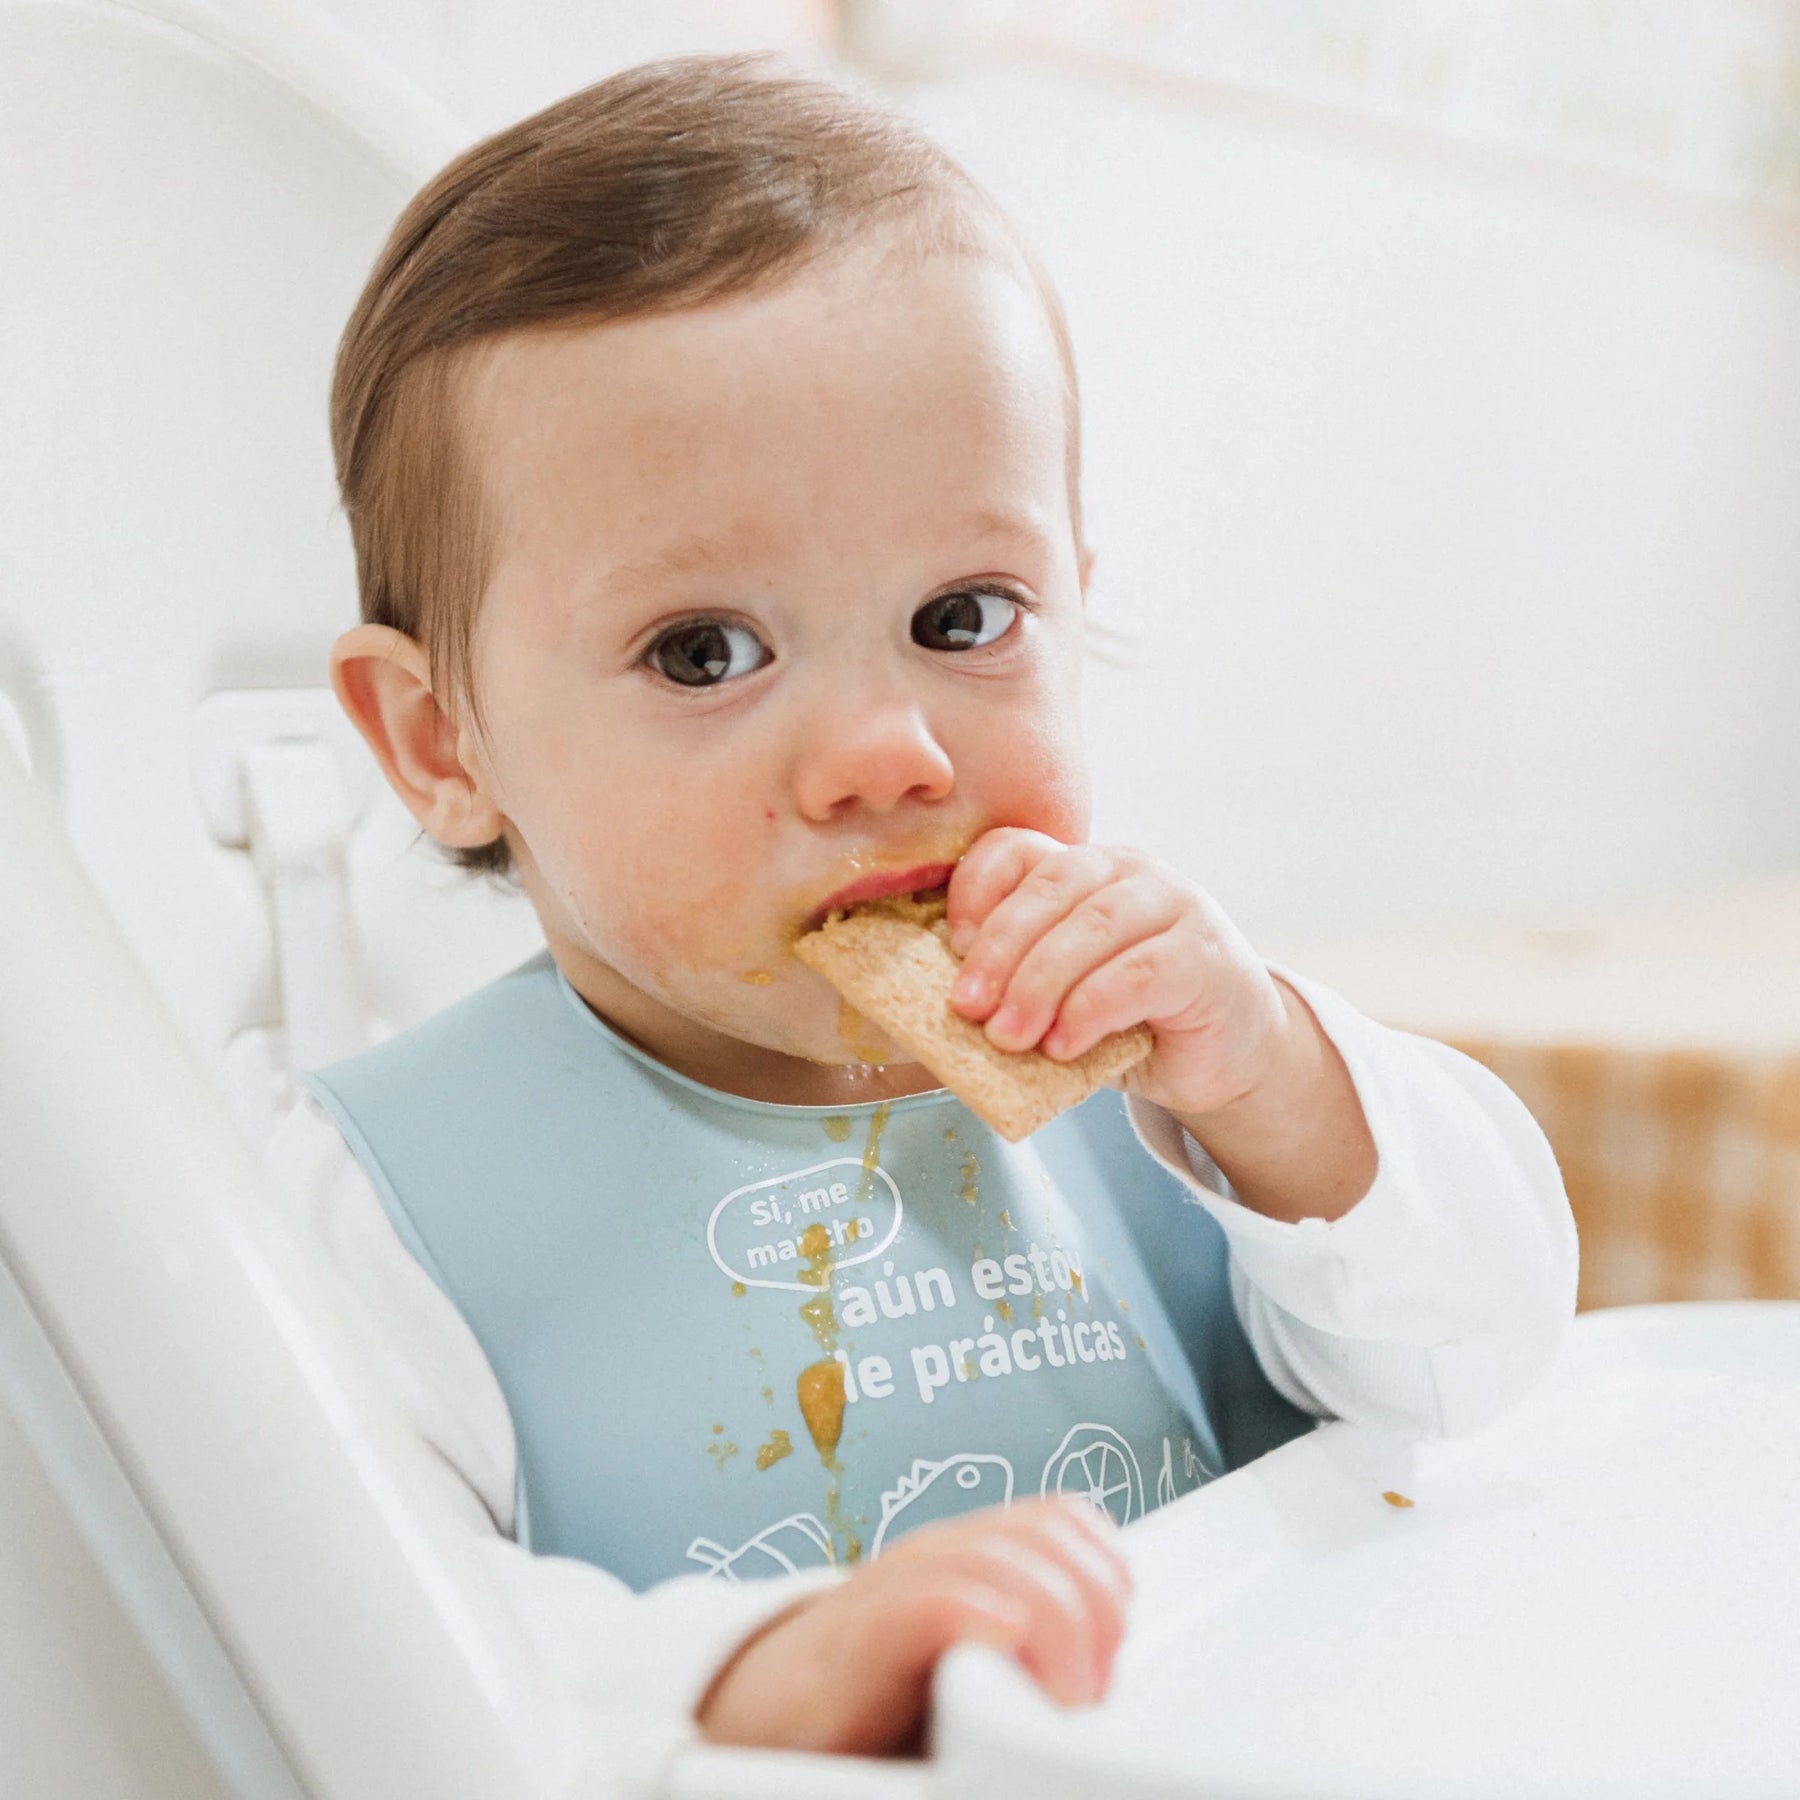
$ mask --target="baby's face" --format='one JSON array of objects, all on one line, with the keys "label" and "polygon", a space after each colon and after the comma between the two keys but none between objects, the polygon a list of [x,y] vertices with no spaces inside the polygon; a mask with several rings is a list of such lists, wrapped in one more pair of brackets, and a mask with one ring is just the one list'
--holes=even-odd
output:
[{"label": "baby's face", "polygon": [[495,568],[477,623],[473,664],[489,734],[473,756],[558,962],[577,990],[639,1040],[670,1055],[716,1035],[817,1062],[887,1060],[892,1048],[843,1020],[836,993],[789,954],[792,941],[832,899],[869,881],[932,886],[983,830],[1008,824],[1080,841],[1089,808],[1078,726],[1083,590],[1066,485],[1064,400],[1055,340],[1024,274],[987,257],[904,252],[879,241],[862,243],[774,289],[683,313],[498,339],[470,369],[468,414],[498,535]]}]

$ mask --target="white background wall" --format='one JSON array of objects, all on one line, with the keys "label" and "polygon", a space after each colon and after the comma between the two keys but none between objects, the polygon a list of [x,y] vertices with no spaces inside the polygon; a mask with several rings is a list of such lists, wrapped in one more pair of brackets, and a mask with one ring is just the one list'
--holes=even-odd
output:
[{"label": "white background wall", "polygon": [[[1728,214],[1635,209],[1523,171],[1332,129],[1276,108],[1212,110],[1045,72],[986,67],[898,94],[1018,216],[1042,250],[1069,304],[1085,393],[1088,513],[1099,552],[1097,608],[1136,640],[1137,668],[1095,667],[1089,696],[1103,835],[1146,843],[1212,887],[1252,935],[1288,936],[1415,920],[1550,916],[1594,903],[1690,889],[1800,862],[1800,243],[1736,228]],[[332,0],[352,31],[482,133],[627,63],[658,54],[770,44],[809,56],[819,9],[767,0],[502,8],[467,0]]]}]

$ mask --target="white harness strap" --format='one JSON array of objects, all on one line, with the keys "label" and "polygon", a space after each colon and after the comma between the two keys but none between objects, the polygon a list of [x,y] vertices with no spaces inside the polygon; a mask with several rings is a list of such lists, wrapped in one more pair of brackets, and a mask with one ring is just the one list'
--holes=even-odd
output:
[{"label": "white harness strap", "polygon": [[359,1051],[368,1045],[368,1007],[359,983],[348,906],[347,845],[355,819],[332,752],[316,740],[267,742],[245,749],[243,763],[251,858],[270,897],[288,1071],[318,1067]]}]

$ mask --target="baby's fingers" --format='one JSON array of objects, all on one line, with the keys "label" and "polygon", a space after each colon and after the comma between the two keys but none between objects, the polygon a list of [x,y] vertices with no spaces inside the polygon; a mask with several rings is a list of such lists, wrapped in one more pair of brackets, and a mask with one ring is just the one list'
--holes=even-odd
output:
[{"label": "baby's fingers", "polygon": [[[1019,847],[1019,856],[1033,855],[1029,866],[981,920],[979,935],[969,946],[951,999],[965,1018],[985,1019],[999,1004],[1021,960],[1039,939],[1081,902],[1106,885],[1117,872],[1117,853],[1095,846],[1053,846],[1049,852],[1037,856],[1030,845]],[[957,942],[953,925],[953,948]]]},{"label": "baby's fingers", "polygon": [[1122,1561],[1109,1541],[1107,1521],[1085,1518],[1071,1502],[1030,1501],[1008,1509],[996,1519],[984,1513],[920,1537],[905,1546],[939,1578],[952,1570],[972,1588],[999,1595],[1025,1610],[1028,1622],[1012,1652],[1054,1700],[1066,1705],[1092,1702],[1104,1693],[1121,1634],[1131,1585]]},{"label": "baby's fingers", "polygon": [[1191,945],[1173,928],[1154,930],[1082,976],[1063,997],[1053,1026],[1039,1047],[1058,1060],[1078,1057],[1107,1035],[1146,1022],[1162,1025],[1171,1014],[1171,1003],[1204,998]]},{"label": "baby's fingers", "polygon": [[[1071,1054],[1088,1047],[1094,1038],[1069,1046],[1069,997],[1115,964],[1126,962],[1136,948],[1167,933],[1182,915],[1180,893],[1143,870],[1109,882],[1086,896],[1027,949],[1007,984],[1000,1005],[987,1021],[988,1038],[1001,1050],[1024,1050],[1040,1043],[1049,1054]],[[1154,1005],[1156,994],[1133,982],[1123,992],[1142,1005]],[[1149,1015],[1142,1009],[1108,1027],[1113,1030],[1138,1023]]]},{"label": "baby's fingers", "polygon": [[1041,860],[1067,847],[1044,833],[1022,828],[1002,827],[988,831],[978,838],[957,863],[948,886],[946,919],[954,952],[965,956],[977,932],[1000,902],[1010,895]]},{"label": "baby's fingers", "polygon": [[1020,1538],[996,1538],[983,1548],[983,1560],[994,1569],[993,1584],[998,1591],[1028,1607],[1031,1623],[1013,1651],[1020,1663],[1056,1702],[1066,1706],[1091,1703],[1103,1694],[1109,1659],[1101,1649],[1105,1629],[1076,1575],[1056,1557]]},{"label": "baby's fingers", "polygon": [[1081,1596],[1082,1619],[1091,1666],[1091,1678],[1085,1698],[1096,1701],[1107,1689],[1113,1660],[1123,1636],[1132,1586],[1129,1571],[1117,1547],[1117,1528],[1103,1511],[1083,1500],[1061,1497],[1023,1502],[1007,1510],[1005,1517],[1008,1528],[1045,1554],[1076,1584]]}]

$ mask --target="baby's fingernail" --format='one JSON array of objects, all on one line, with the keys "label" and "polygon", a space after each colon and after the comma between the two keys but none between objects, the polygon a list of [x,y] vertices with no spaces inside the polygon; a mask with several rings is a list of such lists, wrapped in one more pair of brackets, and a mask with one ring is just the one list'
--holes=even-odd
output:
[{"label": "baby's fingernail", "polygon": [[977,927],[966,921],[960,921],[950,928],[950,946],[954,954],[960,957],[966,955],[978,935]]},{"label": "baby's fingernail", "polygon": [[989,989],[988,979],[977,970],[964,970],[953,985],[952,998],[956,1001],[967,1004],[980,1004],[986,999]]}]

